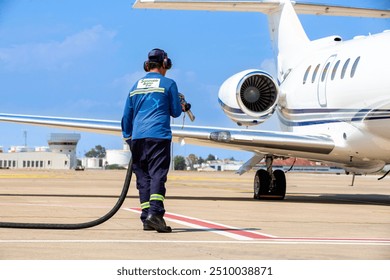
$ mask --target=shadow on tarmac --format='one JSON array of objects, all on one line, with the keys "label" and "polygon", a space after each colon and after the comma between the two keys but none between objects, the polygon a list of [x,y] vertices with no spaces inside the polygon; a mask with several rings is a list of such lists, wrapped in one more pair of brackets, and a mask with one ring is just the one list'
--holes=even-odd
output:
[{"label": "shadow on tarmac", "polygon": [[[379,205],[390,206],[390,195],[370,194],[324,194],[302,193],[295,193],[293,194],[286,194],[286,199],[281,201],[269,200],[255,200],[251,197],[220,197],[198,196],[167,196],[168,199],[173,200],[183,200],[216,201],[228,201],[247,202],[270,203],[299,203],[303,204],[308,203],[333,204],[358,205]],[[107,195],[92,195],[66,194],[0,194],[0,197],[52,197],[75,198],[100,198],[105,199],[110,198],[117,199],[119,196]],[[128,195],[127,198],[138,199],[138,196]]]},{"label": "shadow on tarmac", "polygon": [[238,231],[236,232],[245,231],[259,231],[262,229],[256,228],[233,228],[235,229],[229,228],[224,229],[218,228],[206,228],[208,229],[202,228],[176,228],[176,227],[172,229],[172,233],[194,232],[218,232],[216,231],[223,232],[231,232]]}]

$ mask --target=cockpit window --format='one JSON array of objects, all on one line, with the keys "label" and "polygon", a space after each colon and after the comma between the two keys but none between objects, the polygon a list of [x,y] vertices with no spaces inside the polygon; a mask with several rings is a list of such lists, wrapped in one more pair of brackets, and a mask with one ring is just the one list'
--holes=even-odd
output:
[{"label": "cockpit window", "polygon": [[311,68],[311,64],[307,69],[304,75],[303,82],[303,84],[305,84],[309,73]]},{"label": "cockpit window", "polygon": [[341,79],[343,79],[345,75],[348,65],[350,61],[349,57],[345,63],[344,63],[341,74]]},{"label": "cockpit window", "polygon": [[359,58],[358,56],[353,64],[351,71],[350,77],[353,78],[355,74],[357,66],[360,60],[360,55]]}]

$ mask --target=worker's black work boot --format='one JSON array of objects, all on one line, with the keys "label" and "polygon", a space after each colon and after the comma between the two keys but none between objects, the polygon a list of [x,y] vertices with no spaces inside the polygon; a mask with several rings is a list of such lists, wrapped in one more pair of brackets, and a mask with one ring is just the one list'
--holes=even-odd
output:
[{"label": "worker's black work boot", "polygon": [[143,230],[146,231],[154,231],[155,229],[147,224],[144,223],[143,226]]},{"label": "worker's black work boot", "polygon": [[162,215],[157,215],[149,214],[146,219],[144,223],[145,226],[150,227],[154,229],[158,232],[163,233],[168,233],[172,232],[172,231],[171,227],[167,226],[164,219],[163,219]]}]

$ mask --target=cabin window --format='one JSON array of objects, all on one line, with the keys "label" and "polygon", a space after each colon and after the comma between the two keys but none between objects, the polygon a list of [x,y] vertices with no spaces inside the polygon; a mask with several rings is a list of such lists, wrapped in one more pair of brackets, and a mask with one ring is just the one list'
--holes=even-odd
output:
[{"label": "cabin window", "polygon": [[358,56],[352,66],[350,77],[353,78],[355,74],[357,66],[360,60],[360,55],[359,58]]},{"label": "cabin window", "polygon": [[338,60],[334,66],[332,72],[331,76],[331,80],[334,80],[336,73],[340,63],[340,60]]},{"label": "cabin window", "polygon": [[307,69],[304,75],[303,82],[303,84],[305,84],[311,68],[311,64]]},{"label": "cabin window", "polygon": [[321,80],[323,83],[326,77],[327,72],[330,65],[330,62],[328,62],[325,67],[322,73],[321,78]]},{"label": "cabin window", "polygon": [[345,75],[348,65],[350,61],[350,59],[346,59],[348,60],[344,63],[341,73],[341,79],[343,79]]},{"label": "cabin window", "polygon": [[318,64],[315,69],[313,73],[312,80],[312,82],[313,84],[316,78],[316,76],[318,72],[320,65],[321,64]]}]

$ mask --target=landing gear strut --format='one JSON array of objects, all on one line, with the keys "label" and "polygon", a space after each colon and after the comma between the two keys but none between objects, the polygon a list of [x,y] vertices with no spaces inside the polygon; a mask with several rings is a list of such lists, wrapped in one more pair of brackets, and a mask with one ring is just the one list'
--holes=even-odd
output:
[{"label": "landing gear strut", "polygon": [[285,198],[286,188],[286,182],[285,173],[281,170],[272,170],[273,157],[274,156],[270,155],[266,157],[266,164],[267,170],[260,169],[256,173],[254,180],[254,199],[265,199],[282,200]]}]

